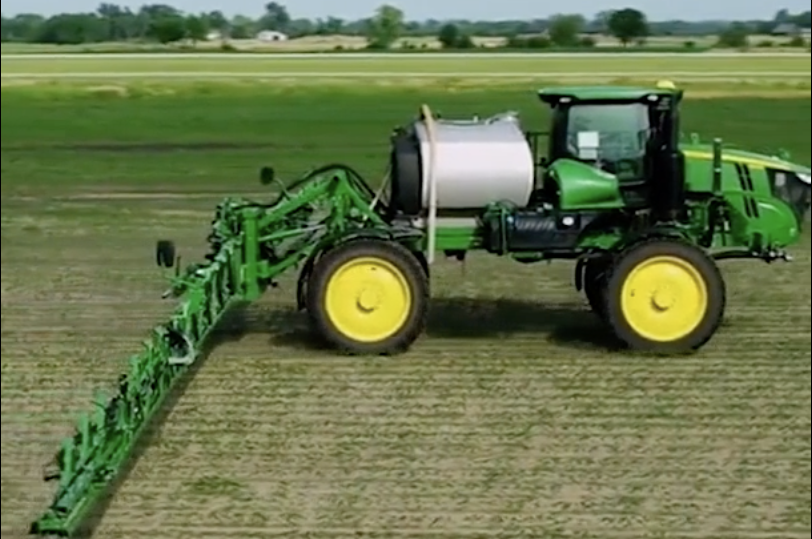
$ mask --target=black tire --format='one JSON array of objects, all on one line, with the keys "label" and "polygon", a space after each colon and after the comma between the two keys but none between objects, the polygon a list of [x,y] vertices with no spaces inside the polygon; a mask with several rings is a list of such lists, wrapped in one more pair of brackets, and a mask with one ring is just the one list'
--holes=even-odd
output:
[{"label": "black tire", "polygon": [[597,258],[585,262],[583,277],[583,290],[591,310],[600,318],[605,321],[606,315],[606,286],[608,274],[611,267],[611,258]]},{"label": "black tire", "polygon": [[174,266],[176,259],[176,249],[174,243],[169,240],[159,240],[156,244],[156,264],[161,267],[170,268]]},{"label": "black tire", "polygon": [[[314,327],[323,339],[344,353],[363,355],[390,355],[406,351],[425,329],[429,300],[429,289],[427,276],[420,262],[413,253],[397,243],[375,240],[357,240],[339,246],[321,256],[314,268],[307,287],[307,310]],[[328,295],[332,279],[338,271],[354,260],[364,258],[377,259],[380,266],[370,272],[382,269],[392,272],[396,279],[400,280],[408,291],[409,301],[402,320],[397,327],[377,340],[362,340],[343,331],[328,309]],[[369,316],[379,308],[375,307],[368,312]]]},{"label": "black tire", "polygon": [[[713,336],[722,322],[726,304],[726,292],[724,279],[714,260],[698,247],[683,241],[666,239],[652,239],[629,247],[616,258],[608,276],[605,299],[607,321],[619,339],[626,343],[631,349],[659,354],[681,354],[693,352],[706,344]],[[625,308],[628,304],[624,299],[624,286],[636,276],[634,272],[646,263],[652,263],[656,258],[671,264],[671,277],[661,275],[662,281],[654,280],[657,284],[664,284],[656,290],[663,293],[663,305],[655,306],[656,296],[652,296],[650,303],[645,300],[637,305],[645,305],[650,309],[647,323],[661,333],[658,339],[635,328],[636,323],[630,320]],[[696,311],[686,316],[688,320],[678,329],[675,311],[668,315],[678,300],[681,306],[690,306],[689,291],[692,285],[696,286],[695,292],[699,297]],[[677,268],[692,280],[691,285],[686,285],[678,294],[675,279]],[[630,303],[635,296],[636,289],[631,289],[627,297]]]},{"label": "black tire", "polygon": [[417,251],[413,251],[412,253],[418,261],[422,267],[427,279],[428,284],[430,285],[430,269],[427,258],[423,252]]}]

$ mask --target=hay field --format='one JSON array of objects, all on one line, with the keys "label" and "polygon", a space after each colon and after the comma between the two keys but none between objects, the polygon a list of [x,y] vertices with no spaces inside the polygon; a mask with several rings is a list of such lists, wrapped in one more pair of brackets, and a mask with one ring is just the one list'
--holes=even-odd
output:
[{"label": "hay field", "polygon": [[[571,264],[523,266],[493,257],[473,256],[464,266],[444,260],[433,273],[434,306],[428,332],[407,355],[388,359],[341,359],[308,343],[302,317],[293,311],[293,274],[224,329],[222,341],[185,387],[98,524],[96,539],[271,537],[344,538],[576,537],[591,538],[793,539],[810,536],[810,363],[812,251],[807,233],[792,264],[724,263],[731,293],[726,324],[709,346],[693,358],[665,359],[620,354],[573,289]],[[108,92],[79,85],[10,86],[2,88],[2,245],[2,357],[0,533],[4,539],[23,538],[28,523],[48,503],[51,490],[39,474],[97,387],[110,387],[149,328],[172,308],[158,298],[165,285],[153,263],[154,239],[175,237],[187,262],[200,255],[213,207],[222,194],[262,193],[255,176],[259,165],[272,163],[285,178],[318,163],[345,160],[373,179],[382,173],[390,128],[413,117],[420,103],[428,102],[448,116],[520,110],[529,128],[544,126],[546,116],[528,86],[494,89],[376,88],[374,106],[369,106],[370,88],[170,83],[123,86]],[[779,99],[731,96],[687,102],[685,128],[755,148],[786,147],[801,162],[810,163],[810,98]]]}]

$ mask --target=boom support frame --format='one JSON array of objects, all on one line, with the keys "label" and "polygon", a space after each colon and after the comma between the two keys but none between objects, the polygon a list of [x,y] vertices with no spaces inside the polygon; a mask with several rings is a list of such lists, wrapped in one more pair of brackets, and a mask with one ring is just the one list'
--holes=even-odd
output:
[{"label": "boom support frame", "polygon": [[[56,471],[45,474],[45,480],[57,480],[57,488],[50,507],[30,526],[30,533],[40,535],[72,536],[80,530],[114,480],[125,467],[139,439],[182,377],[203,354],[203,348],[228,310],[236,303],[249,302],[258,299],[277,276],[344,238],[369,235],[394,239],[395,231],[384,222],[376,207],[380,202],[358,173],[343,165],[329,165],[309,173],[281,193],[273,203],[262,204],[241,199],[226,199],[218,206],[208,240],[211,250],[204,263],[190,265],[181,273],[178,268],[164,297],[181,299],[168,321],[154,327],[141,352],[130,357],[128,371],[119,378],[116,391],[110,399],[100,391],[94,399],[94,411],[80,414],[74,436],[64,439],[54,459]],[[416,232],[403,230],[402,238]]]}]

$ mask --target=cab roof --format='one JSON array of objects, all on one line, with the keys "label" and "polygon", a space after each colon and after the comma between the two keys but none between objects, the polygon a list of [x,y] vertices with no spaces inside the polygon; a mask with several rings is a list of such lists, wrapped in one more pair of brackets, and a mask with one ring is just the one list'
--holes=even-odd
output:
[{"label": "cab roof", "polygon": [[544,103],[554,104],[562,100],[579,101],[616,101],[631,102],[644,100],[650,96],[663,97],[670,96],[679,99],[683,93],[669,81],[662,81],[655,86],[648,87],[614,86],[605,85],[595,86],[551,87],[537,91],[539,97]]}]

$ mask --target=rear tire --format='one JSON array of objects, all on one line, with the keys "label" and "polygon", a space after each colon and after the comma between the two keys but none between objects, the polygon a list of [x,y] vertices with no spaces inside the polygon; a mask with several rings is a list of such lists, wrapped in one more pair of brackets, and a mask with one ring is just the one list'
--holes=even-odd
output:
[{"label": "rear tire", "polygon": [[427,276],[419,260],[408,250],[399,244],[377,240],[358,240],[338,246],[321,256],[313,269],[307,288],[307,310],[314,327],[327,342],[345,353],[364,355],[388,355],[406,351],[420,335],[425,327],[429,300],[429,289]]},{"label": "rear tire", "polygon": [[611,259],[607,258],[600,258],[587,261],[584,267],[583,280],[583,290],[591,310],[603,321],[606,317],[606,288],[608,273],[611,268]]},{"label": "rear tire", "polygon": [[617,336],[632,349],[661,354],[680,354],[692,352],[702,347],[712,338],[723,319],[726,301],[725,282],[714,260],[698,247],[682,241],[665,239],[655,239],[633,245],[618,256],[608,276],[605,296],[607,321]]}]

